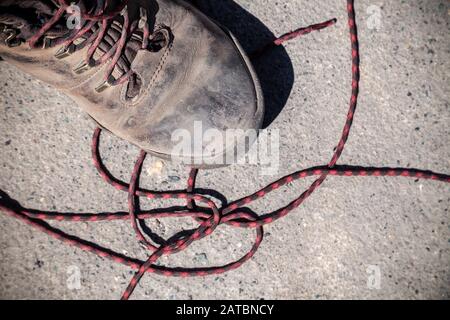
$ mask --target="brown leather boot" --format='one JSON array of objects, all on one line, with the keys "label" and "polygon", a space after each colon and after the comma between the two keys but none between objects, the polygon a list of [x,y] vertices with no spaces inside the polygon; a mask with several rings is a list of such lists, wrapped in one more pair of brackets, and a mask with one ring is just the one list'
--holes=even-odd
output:
[{"label": "brown leather boot", "polygon": [[[237,149],[256,140],[256,135],[250,134],[245,130],[257,130],[261,127],[264,110],[261,89],[251,63],[239,44],[230,32],[215,23],[191,5],[182,0],[133,0],[125,1],[111,0],[80,0],[74,6],[63,0],[28,0],[22,1],[0,0],[0,57],[39,79],[56,87],[73,99],[85,111],[104,128],[154,155],[202,167],[229,164]],[[230,129],[244,129],[229,135],[224,133]],[[187,145],[182,134],[188,135],[191,139]],[[209,138],[201,139],[206,132]]]}]

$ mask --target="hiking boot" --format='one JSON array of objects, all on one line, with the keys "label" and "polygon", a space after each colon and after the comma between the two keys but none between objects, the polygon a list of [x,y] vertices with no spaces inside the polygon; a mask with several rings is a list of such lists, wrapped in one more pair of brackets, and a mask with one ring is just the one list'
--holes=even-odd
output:
[{"label": "hiking boot", "polygon": [[[238,150],[246,149],[256,138],[256,134],[249,134],[250,130],[256,131],[261,127],[264,111],[262,93],[255,73],[250,61],[236,39],[227,29],[218,25],[190,4],[180,0],[133,0],[125,1],[111,0],[82,0],[72,4],[67,0],[28,0],[22,1],[0,0],[0,55],[3,59],[44,82],[49,83],[70,97],[102,127],[148,152],[160,157],[199,167],[213,167],[232,163]],[[241,129],[231,134],[224,134],[230,129]]]}]

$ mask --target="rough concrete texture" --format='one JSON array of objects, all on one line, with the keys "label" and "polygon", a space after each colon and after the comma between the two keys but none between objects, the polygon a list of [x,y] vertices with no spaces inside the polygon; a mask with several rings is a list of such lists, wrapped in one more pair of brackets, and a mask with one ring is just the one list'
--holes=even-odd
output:
[{"label": "rough concrete texture", "polygon": [[[330,177],[304,205],[285,218],[266,227],[265,240],[254,258],[239,269],[219,276],[185,279],[146,275],[132,297],[136,299],[303,299],[380,298],[433,299],[450,298],[450,186],[442,183],[401,178]],[[450,3],[443,0],[385,1],[363,0],[357,2],[357,8],[362,59],[361,97],[352,133],[340,163],[354,165],[404,166],[450,173],[450,86]],[[262,176],[256,166],[236,166],[200,172],[198,186],[217,190],[232,200],[256,190],[276,178],[299,169],[327,163],[344,125],[350,91],[350,57],[345,1],[269,0],[239,0],[241,9],[230,15],[225,11],[238,7],[223,8],[233,1],[218,1],[215,10],[229,23],[249,50],[263,39],[247,19],[252,14],[275,34],[335,17],[339,20],[336,26],[291,42],[285,48],[292,62],[277,60],[272,54],[258,62],[260,70],[275,66],[278,70],[267,83],[269,96],[283,100],[277,86],[288,88],[285,106],[268,127],[280,130],[280,170],[275,176]],[[1,87],[0,166],[0,188],[26,206],[51,210],[87,212],[126,210],[126,195],[105,184],[96,172],[90,160],[90,139],[95,125],[69,98],[3,62],[0,66]],[[0,298],[91,299],[118,299],[133,273],[129,268],[67,246],[5,215],[0,215]],[[161,259],[161,263],[173,266],[204,266],[225,263],[243,254],[252,244],[255,231],[222,226],[212,235],[179,254]],[[129,221],[105,223],[51,223],[73,234],[143,259],[148,255],[137,243]],[[128,181],[138,149],[105,133],[101,148],[106,163],[114,174]],[[162,174],[151,174],[150,168],[156,159],[150,156],[145,163],[141,185],[148,188],[169,189],[183,188],[188,170],[165,162]],[[312,180],[306,179],[279,190],[251,207],[260,214],[278,208],[303,191]],[[167,238],[177,230],[195,226],[188,218],[147,222],[152,229]],[[81,289],[71,290],[66,283],[74,265],[81,273]],[[156,207],[160,204],[143,201],[144,208]]]}]

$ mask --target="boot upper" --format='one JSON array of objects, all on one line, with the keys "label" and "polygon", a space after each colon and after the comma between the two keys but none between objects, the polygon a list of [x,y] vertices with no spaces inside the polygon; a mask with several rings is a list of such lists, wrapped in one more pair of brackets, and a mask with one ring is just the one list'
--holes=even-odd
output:
[{"label": "boot upper", "polygon": [[[103,127],[147,151],[162,156],[199,164],[204,162],[202,157],[216,157],[230,152],[235,153],[236,144],[245,142],[245,130],[256,130],[260,128],[264,111],[261,89],[251,63],[232,34],[224,28],[219,26],[188,3],[175,0],[131,0],[125,9],[131,21],[144,11],[151,30],[150,38],[156,40],[150,49],[137,48],[142,37],[128,35],[129,46],[124,51],[122,61],[133,75],[134,80],[112,85],[105,78],[111,60],[96,65],[85,62],[90,45],[72,52],[65,46],[30,48],[26,43],[11,47],[2,42],[0,46],[0,54],[5,60],[14,64],[25,71],[63,91]],[[116,29],[106,35],[101,53],[107,52],[120,36],[120,18]],[[194,147],[195,139],[203,138],[205,132],[213,132],[223,139],[202,139],[200,147]],[[191,136],[191,144],[179,149],[180,137],[176,133]],[[111,75],[117,79],[126,69],[121,71],[120,62]],[[225,132],[238,128],[244,133],[229,137]],[[127,56],[127,50],[132,51],[136,50]]]}]

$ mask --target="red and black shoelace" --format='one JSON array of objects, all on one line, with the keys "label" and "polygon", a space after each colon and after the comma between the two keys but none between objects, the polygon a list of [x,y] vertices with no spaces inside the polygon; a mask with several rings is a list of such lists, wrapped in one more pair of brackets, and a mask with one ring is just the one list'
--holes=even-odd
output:
[{"label": "red and black shoelace", "polygon": [[[132,69],[125,67],[122,63],[120,70],[122,75],[116,79],[113,76],[113,72],[120,61],[128,41],[131,36],[136,30],[141,29],[142,33],[142,42],[141,49],[146,50],[148,46],[150,36],[150,27],[145,14],[145,19],[141,19],[142,27],[139,28],[137,20],[131,21],[129,15],[128,10],[124,10],[128,4],[128,0],[123,0],[114,7],[114,9],[106,12],[111,4],[112,0],[97,0],[95,6],[87,13],[80,14],[80,18],[83,22],[78,29],[76,29],[67,36],[51,40],[48,45],[49,47],[60,46],[66,50],[73,46],[73,51],[77,50],[78,46],[74,45],[75,41],[81,38],[90,32],[97,23],[99,28],[83,41],[83,47],[89,45],[86,56],[83,62],[88,66],[97,66],[105,63],[109,63],[104,76],[104,81],[112,86],[122,84],[131,79],[133,75]],[[51,19],[50,19],[27,41],[31,48],[36,48],[47,32],[63,17],[67,10],[71,5],[71,1],[65,0],[56,0],[59,7]],[[112,20],[119,14],[123,16],[120,37],[114,45],[107,51],[103,53],[99,59],[95,60],[94,55],[107,33],[108,28],[111,28]]]},{"label": "red and black shoelace", "polygon": [[[434,180],[450,183],[450,175],[435,173],[416,169],[398,168],[355,167],[336,165],[348,139],[357,105],[360,73],[359,62],[359,49],[354,4],[354,0],[347,0],[348,21],[351,41],[352,73],[352,87],[350,104],[345,125],[338,144],[329,163],[321,167],[310,168],[293,173],[274,182],[251,195],[233,202],[223,207],[218,207],[212,200],[195,192],[195,182],[198,170],[192,169],[189,175],[186,191],[181,192],[171,191],[154,191],[142,189],[138,186],[139,176],[146,154],[142,150],[133,170],[131,179],[129,183],[118,180],[110,174],[103,164],[99,152],[99,142],[101,129],[96,129],[92,140],[92,154],[95,166],[103,179],[117,189],[128,193],[128,212],[104,213],[71,213],[43,212],[24,208],[6,196],[0,199],[0,209],[9,215],[22,221],[65,243],[125,265],[137,270],[123,294],[122,299],[128,299],[145,273],[152,273],[168,276],[190,277],[224,273],[237,268],[254,256],[263,238],[263,226],[283,217],[298,207],[330,176],[391,176]],[[242,228],[254,228],[256,233],[254,244],[248,252],[238,260],[222,266],[198,268],[181,268],[156,265],[156,261],[163,255],[169,255],[184,250],[194,242],[210,235],[221,224]],[[144,244],[151,253],[148,259],[144,261],[123,255],[88,241],[66,233],[48,224],[45,220],[70,221],[105,221],[129,219],[140,243]],[[191,217],[199,223],[198,227],[187,235],[180,236],[173,241],[159,246],[148,240],[140,228],[140,220],[166,217]],[[271,192],[295,181],[310,176],[318,177],[307,190],[287,205],[273,212],[257,216],[246,211],[244,207],[254,201],[263,198]],[[160,209],[147,211],[138,210],[136,203],[138,197],[153,199],[181,199],[186,202],[186,209],[177,211]],[[285,41],[334,24],[335,19],[326,22],[297,30],[279,38],[271,45],[280,45]]]}]

